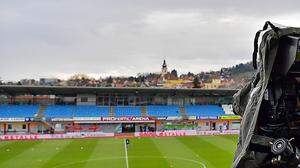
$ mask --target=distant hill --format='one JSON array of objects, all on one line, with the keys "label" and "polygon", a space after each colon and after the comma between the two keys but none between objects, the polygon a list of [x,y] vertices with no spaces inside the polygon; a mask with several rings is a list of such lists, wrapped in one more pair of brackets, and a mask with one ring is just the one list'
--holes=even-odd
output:
[{"label": "distant hill", "polygon": [[250,81],[253,76],[254,76],[255,72],[255,71],[252,65],[252,62],[246,62],[248,63],[243,63],[227,68],[222,68],[220,72],[220,74],[226,78],[229,78],[234,80],[234,84],[229,87],[231,88],[236,88],[236,89],[240,88],[249,81]]}]

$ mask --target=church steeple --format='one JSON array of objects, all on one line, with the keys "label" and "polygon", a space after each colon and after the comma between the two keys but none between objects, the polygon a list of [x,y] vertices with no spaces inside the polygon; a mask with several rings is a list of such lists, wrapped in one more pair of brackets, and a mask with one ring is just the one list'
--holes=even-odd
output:
[{"label": "church steeple", "polygon": [[163,80],[165,80],[165,76],[168,72],[166,61],[165,58],[162,65],[161,74],[161,76]]},{"label": "church steeple", "polygon": [[163,62],[162,68],[167,68],[167,65],[165,59]]}]

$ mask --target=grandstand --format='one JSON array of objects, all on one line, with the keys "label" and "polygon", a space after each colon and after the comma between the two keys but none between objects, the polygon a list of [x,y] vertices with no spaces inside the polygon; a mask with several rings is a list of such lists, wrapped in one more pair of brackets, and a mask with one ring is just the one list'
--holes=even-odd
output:
[{"label": "grandstand", "polygon": [[[11,131],[18,132],[19,127],[15,125],[14,121],[27,126],[30,133],[39,132],[47,132],[52,131],[56,132],[77,131],[100,131],[107,132],[106,128],[118,133],[139,131],[160,130],[174,128],[182,128],[177,125],[185,125],[187,121],[190,127],[181,127],[203,130],[211,130],[236,128],[239,123],[239,118],[233,118],[230,109],[231,97],[235,90],[214,90],[192,89],[169,89],[135,88],[108,88],[52,87],[20,86],[0,86],[0,119],[1,133],[5,134]],[[168,127],[164,126],[168,123]]]}]

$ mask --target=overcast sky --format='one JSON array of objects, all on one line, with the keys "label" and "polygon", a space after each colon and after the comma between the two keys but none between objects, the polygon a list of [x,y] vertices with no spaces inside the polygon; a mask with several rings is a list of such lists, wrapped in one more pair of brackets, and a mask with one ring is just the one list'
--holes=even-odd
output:
[{"label": "overcast sky", "polygon": [[231,66],[241,62],[250,61],[253,48],[253,39],[256,31],[262,27],[265,21],[269,20],[292,26],[300,26],[300,1],[278,0],[235,0],[104,0],[0,0],[0,77],[4,80],[18,80],[24,78],[54,77],[67,78],[72,74],[85,73],[95,77],[111,75],[120,75],[124,76],[135,75],[139,72],[159,72],[164,58],[166,58],[169,69],[177,69],[180,74],[190,71],[195,73],[203,71],[216,70],[224,66]]}]

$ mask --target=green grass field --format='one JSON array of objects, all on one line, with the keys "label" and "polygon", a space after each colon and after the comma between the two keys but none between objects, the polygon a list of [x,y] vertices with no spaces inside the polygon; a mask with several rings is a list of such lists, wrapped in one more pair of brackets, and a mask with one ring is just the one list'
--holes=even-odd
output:
[{"label": "green grass field", "polygon": [[124,139],[106,138],[108,139],[88,139],[66,140],[23,141],[10,141],[0,142],[0,167],[3,168],[172,168],[199,168],[203,167],[212,168],[229,168],[232,162],[234,152],[236,148],[237,136],[196,136],[192,137],[179,137],[157,138],[140,138],[131,139],[131,143],[126,152]]}]

